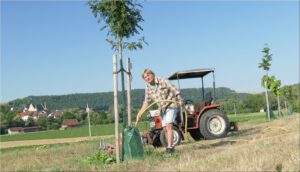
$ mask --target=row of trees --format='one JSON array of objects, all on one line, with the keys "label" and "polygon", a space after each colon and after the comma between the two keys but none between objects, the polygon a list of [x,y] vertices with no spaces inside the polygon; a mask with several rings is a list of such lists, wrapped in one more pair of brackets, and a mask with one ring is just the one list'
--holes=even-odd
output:
[{"label": "row of trees", "polygon": [[[241,99],[234,97],[232,97],[228,99],[224,99],[219,101],[223,109],[227,114],[242,113],[246,113],[259,112],[262,108],[265,112],[267,110],[267,106],[264,94],[260,93],[261,94],[256,94],[249,96],[246,97],[248,98]],[[294,85],[285,86],[281,88],[280,87],[281,93],[279,96],[280,100],[280,107],[287,108],[288,111],[299,112],[299,83]],[[269,106],[270,110],[278,110],[278,99],[277,95],[274,94],[270,94],[268,98],[269,100]]]},{"label": "row of trees", "polygon": [[[262,78],[262,87],[266,88],[265,89],[266,98],[267,110],[268,118],[270,121],[270,114],[269,95],[269,91],[273,93],[277,98],[277,105],[278,115],[280,119],[282,116],[281,110],[280,95],[282,91],[280,89],[281,84],[281,80],[277,80],[275,76],[273,75],[269,76],[268,72],[270,69],[272,58],[272,54],[270,54],[270,49],[266,43],[265,46],[262,51],[264,54],[261,64],[260,62],[258,68],[263,68],[263,71],[264,69],[266,73]],[[286,94],[290,94],[288,90],[289,89],[285,90],[284,89],[285,97],[289,97],[289,99],[293,98],[291,97]]]}]

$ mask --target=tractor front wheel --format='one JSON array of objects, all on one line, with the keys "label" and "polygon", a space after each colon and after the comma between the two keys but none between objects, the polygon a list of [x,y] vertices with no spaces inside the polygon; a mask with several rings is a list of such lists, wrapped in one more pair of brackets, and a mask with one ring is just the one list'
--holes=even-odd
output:
[{"label": "tractor front wheel", "polygon": [[[179,145],[182,139],[182,135],[180,130],[175,126],[173,126],[173,145],[171,146]],[[168,144],[165,132],[166,131],[162,130],[160,136],[160,141],[162,145],[162,146],[167,147]]]}]

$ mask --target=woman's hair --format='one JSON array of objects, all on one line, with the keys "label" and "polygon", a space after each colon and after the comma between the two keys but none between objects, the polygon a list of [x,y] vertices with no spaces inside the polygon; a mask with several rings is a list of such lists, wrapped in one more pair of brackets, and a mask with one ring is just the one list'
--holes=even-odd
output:
[{"label": "woman's hair", "polygon": [[144,79],[144,74],[151,74],[155,75],[155,73],[150,69],[145,69],[142,74],[142,78]]}]

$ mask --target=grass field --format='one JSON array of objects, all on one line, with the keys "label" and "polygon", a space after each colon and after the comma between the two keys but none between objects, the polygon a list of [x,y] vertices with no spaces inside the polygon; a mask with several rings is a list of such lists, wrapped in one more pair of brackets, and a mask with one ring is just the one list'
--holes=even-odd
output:
[{"label": "grass field", "polygon": [[[176,147],[176,153],[171,156],[163,156],[164,148],[154,148],[148,145],[145,146],[145,151],[144,158],[139,160],[135,160],[118,164],[114,163],[110,164],[106,164],[89,161],[90,157],[94,157],[99,148],[99,140],[88,141],[48,145],[1,149],[0,154],[1,161],[0,163],[1,171],[300,171],[299,146],[299,114],[295,114],[279,120],[275,120],[268,122],[252,119],[246,115],[244,118],[238,116],[236,120],[244,120],[248,122],[241,122],[239,126],[240,130],[232,133],[225,138],[212,140],[203,140],[196,142],[186,140],[180,145]],[[104,140],[113,144],[113,137]],[[247,114],[250,116],[256,116],[260,117],[260,114]],[[229,115],[229,119],[235,117]],[[263,112],[261,115],[265,117]]]},{"label": "grass field", "polygon": [[[66,138],[81,137],[85,137],[89,135],[88,127],[84,125],[84,127],[70,129],[64,130],[53,130],[37,132],[28,133],[24,133],[13,135],[6,135],[0,136],[0,141],[3,142],[11,141],[30,140],[50,139],[61,138]],[[92,126],[91,129],[92,136],[99,136],[110,135],[114,134],[114,124],[105,124],[107,125],[102,125]],[[139,125],[139,129],[142,131],[146,130],[149,124],[148,122],[140,122]],[[119,128],[121,128],[122,124],[119,124]]]},{"label": "grass field", "polygon": [[[268,119],[266,113],[267,112],[259,112],[255,113],[248,113],[238,114],[235,116],[234,114],[230,114],[228,115],[229,121],[235,121],[240,123],[241,122],[259,123],[268,121]],[[274,117],[274,119],[279,119],[278,115],[278,111],[273,111]],[[283,117],[287,117],[286,116],[285,110],[282,110],[282,113]]]},{"label": "grass field", "polygon": [[241,123],[239,122],[244,122],[259,123],[267,121],[266,114],[267,113],[258,112],[256,113],[250,113],[238,114],[235,116],[234,114],[230,114],[228,115],[229,121],[235,121]]},{"label": "grass field", "polygon": [[[6,135],[0,136],[0,142],[16,141],[25,140],[36,140],[45,139],[66,138],[83,137],[88,136],[88,128],[89,127],[85,126],[83,127],[70,129],[61,131],[62,130],[55,130],[36,132],[29,133],[25,133],[13,135]],[[266,115],[266,113],[250,113],[248,114],[237,114],[237,116],[230,114],[228,117],[230,121],[259,123],[267,120]],[[92,126],[91,129],[92,136],[99,136],[110,135],[114,134],[114,124],[105,124],[107,125],[102,125]],[[149,122],[141,122],[140,121],[139,126],[140,131],[144,131],[149,128],[147,127],[149,126]],[[122,124],[121,125],[120,123],[119,128],[121,128]],[[276,114],[275,111],[274,114]]]}]

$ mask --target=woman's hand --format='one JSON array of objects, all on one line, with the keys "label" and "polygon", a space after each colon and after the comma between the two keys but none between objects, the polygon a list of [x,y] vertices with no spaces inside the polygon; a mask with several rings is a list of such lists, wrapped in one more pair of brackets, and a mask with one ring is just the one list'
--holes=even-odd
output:
[{"label": "woman's hand", "polygon": [[183,106],[184,105],[183,100],[180,94],[178,94],[177,97],[177,103],[181,106]]},{"label": "woman's hand", "polygon": [[140,112],[138,113],[136,119],[137,117],[137,121],[141,119],[142,115]]}]

